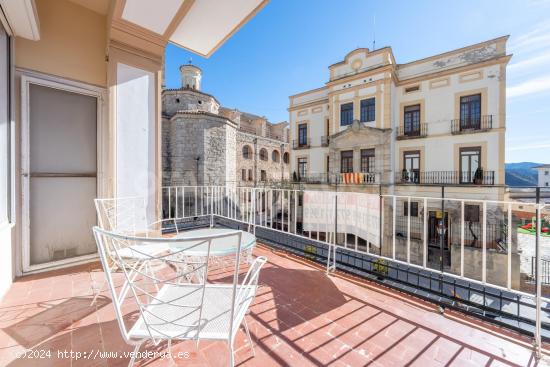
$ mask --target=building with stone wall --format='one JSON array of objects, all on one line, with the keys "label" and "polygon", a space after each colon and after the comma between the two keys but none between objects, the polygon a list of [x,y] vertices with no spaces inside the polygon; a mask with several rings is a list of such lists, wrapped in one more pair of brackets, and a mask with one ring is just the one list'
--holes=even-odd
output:
[{"label": "building with stone wall", "polygon": [[224,185],[229,184],[246,185],[276,182],[289,179],[289,161],[288,124],[284,122],[273,124],[264,117],[221,106],[215,97],[201,90],[202,70],[196,66],[188,64],[180,66],[181,87],[176,89],[164,89],[162,93],[162,146],[163,186],[190,185]]}]

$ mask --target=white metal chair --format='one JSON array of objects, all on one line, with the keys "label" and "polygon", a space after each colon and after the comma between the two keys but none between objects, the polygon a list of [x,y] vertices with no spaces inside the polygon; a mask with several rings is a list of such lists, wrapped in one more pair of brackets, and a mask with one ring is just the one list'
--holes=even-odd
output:
[{"label": "white metal chair", "polygon": [[[239,281],[241,231],[235,231],[219,235],[193,238],[190,245],[190,239],[137,237],[124,235],[94,227],[94,232],[102,263],[112,296],[119,327],[126,342],[136,347],[129,365],[133,365],[136,353],[145,341],[151,341],[156,345],[164,340],[168,341],[168,351],[171,355],[171,340],[195,340],[197,344],[201,340],[222,340],[227,342],[230,350],[230,366],[234,366],[234,340],[240,325],[243,324],[253,353],[254,351],[245,315],[256,294],[260,270],[266,261],[266,257],[259,257],[253,262],[240,285]],[[202,272],[199,283],[187,282],[188,274],[176,269],[186,265],[185,252],[196,246],[207,244],[209,256],[211,243],[214,238],[225,238],[238,241],[239,245],[233,270],[232,283],[216,284],[208,284],[208,256],[193,266],[192,272]],[[125,285],[117,292],[109,263],[108,247],[114,250],[125,278]],[[121,309],[124,302],[133,299],[139,311],[139,318],[131,325],[127,327]],[[141,250],[141,245],[152,243],[179,249],[163,255],[153,256]],[[130,248],[145,258],[140,262],[129,262],[118,254],[117,248]],[[153,266],[152,262],[167,265],[153,274],[144,270],[148,266]]]},{"label": "white metal chair", "polygon": [[[162,233],[164,223],[171,222],[176,234],[179,233],[176,220],[172,219],[160,220],[148,222],[147,217],[147,199],[143,197],[122,197],[122,198],[94,199],[98,220],[99,226],[104,229],[127,235],[136,235],[148,237]],[[134,262],[138,264],[147,258],[140,253],[146,253],[154,256],[166,252],[167,248],[158,243],[140,246],[140,252],[132,251],[131,247],[120,247],[116,249],[119,256],[127,262]],[[120,269],[122,265],[113,252],[114,248],[106,247],[106,253],[109,259],[111,270]],[[91,303],[94,304],[104,287],[107,280],[105,278],[100,287],[96,289],[96,293]],[[151,267],[147,264],[146,271],[153,271]]]}]

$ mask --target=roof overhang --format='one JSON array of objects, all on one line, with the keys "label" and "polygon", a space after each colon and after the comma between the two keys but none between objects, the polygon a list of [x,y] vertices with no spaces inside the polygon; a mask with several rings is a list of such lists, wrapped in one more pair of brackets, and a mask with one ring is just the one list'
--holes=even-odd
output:
[{"label": "roof overhang", "polygon": [[158,1],[136,0],[115,0],[112,21],[112,35],[116,39],[121,37],[126,39],[138,36],[163,48],[169,42],[177,45],[204,57],[208,57],[215,51],[266,4],[269,0],[233,0],[229,1],[209,0],[168,0]]},{"label": "roof overhang", "polygon": [[0,20],[9,33],[11,35],[25,38],[36,41],[40,39],[40,30],[39,21],[34,0],[0,0]]}]

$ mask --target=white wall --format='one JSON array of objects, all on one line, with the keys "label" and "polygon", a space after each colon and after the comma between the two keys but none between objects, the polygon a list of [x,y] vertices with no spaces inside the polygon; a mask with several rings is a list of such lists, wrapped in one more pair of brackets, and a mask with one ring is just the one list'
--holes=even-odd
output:
[{"label": "white wall", "polygon": [[545,167],[547,168],[538,168],[538,186],[543,187],[550,187],[550,167]]},{"label": "white wall", "polygon": [[117,63],[116,112],[116,197],[140,196],[148,198],[147,215],[152,222],[155,215],[155,193],[157,177],[156,162],[155,86],[155,77],[153,73],[123,64]]}]

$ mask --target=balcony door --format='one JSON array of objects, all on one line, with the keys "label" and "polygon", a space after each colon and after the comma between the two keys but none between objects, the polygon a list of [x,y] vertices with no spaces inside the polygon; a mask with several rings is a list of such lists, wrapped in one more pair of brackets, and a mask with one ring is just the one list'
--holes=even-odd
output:
[{"label": "balcony door", "polygon": [[307,146],[308,144],[307,124],[300,124],[298,127],[298,135],[299,139],[298,140],[298,144],[300,147]]},{"label": "balcony door", "polygon": [[22,100],[22,161],[23,205],[23,247],[24,271],[31,271],[48,268],[93,258],[96,252],[96,246],[91,229],[96,223],[96,215],[93,201],[98,195],[98,183],[97,179],[98,163],[97,145],[99,108],[100,103],[99,92],[32,77],[22,76],[22,87],[24,96]]},{"label": "balcony door", "polygon": [[403,158],[404,159],[403,164],[404,171],[403,174],[403,181],[417,183],[419,182],[420,168],[420,151],[412,151],[410,152],[405,152]]},{"label": "balcony door", "polygon": [[480,168],[481,152],[481,147],[474,147],[472,148],[464,148],[460,149],[460,183],[473,183],[475,177],[476,171]]},{"label": "balcony door", "polygon": [[298,158],[297,162],[298,170],[298,178],[301,179],[306,177],[307,175],[308,168],[307,167],[307,158],[305,158],[301,157],[303,158]]},{"label": "balcony door", "polygon": [[461,130],[480,129],[481,119],[481,94],[475,94],[477,95],[464,96],[460,98],[460,126]]},{"label": "balcony door", "polygon": [[415,105],[411,106],[404,107],[404,135],[409,136],[416,136],[420,135],[420,105]]}]

